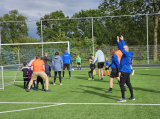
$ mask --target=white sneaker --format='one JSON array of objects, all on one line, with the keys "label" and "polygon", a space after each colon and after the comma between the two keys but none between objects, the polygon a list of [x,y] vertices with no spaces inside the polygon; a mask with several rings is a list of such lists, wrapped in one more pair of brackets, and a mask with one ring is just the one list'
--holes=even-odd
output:
[{"label": "white sneaker", "polygon": [[53,85],[56,85],[54,82]]},{"label": "white sneaker", "polygon": [[59,84],[62,85],[62,83]]},{"label": "white sneaker", "polygon": [[132,75],[134,75],[134,69],[132,72]]}]

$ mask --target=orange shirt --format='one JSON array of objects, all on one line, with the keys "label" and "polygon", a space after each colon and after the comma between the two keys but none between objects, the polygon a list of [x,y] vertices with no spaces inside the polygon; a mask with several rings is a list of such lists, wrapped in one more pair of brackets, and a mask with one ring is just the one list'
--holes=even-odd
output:
[{"label": "orange shirt", "polygon": [[120,61],[123,54],[121,51],[122,50],[118,50],[114,53],[118,56],[119,63],[120,65]]},{"label": "orange shirt", "polygon": [[33,72],[38,72],[45,71],[43,69],[43,65],[45,65],[43,60],[37,59],[33,61],[31,65],[32,67],[33,65]]}]

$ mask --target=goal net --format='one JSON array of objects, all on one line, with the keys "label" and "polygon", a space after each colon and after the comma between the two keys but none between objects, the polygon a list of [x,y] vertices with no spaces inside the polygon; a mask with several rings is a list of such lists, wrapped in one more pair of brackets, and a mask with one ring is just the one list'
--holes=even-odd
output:
[{"label": "goal net", "polygon": [[[6,44],[2,44],[1,46],[2,48],[0,54],[1,59],[0,76],[0,89],[4,89],[4,85],[8,85],[13,83],[16,82],[22,82],[23,80],[23,73],[21,70],[23,66],[23,62],[25,62],[29,63],[36,55],[40,55],[42,59],[45,53],[47,53],[47,58],[51,60],[52,60],[55,54],[55,52],[59,52],[60,57],[63,54],[65,49],[67,49],[70,54],[70,45],[71,45],[69,41],[65,41],[61,42],[54,42],[28,43],[20,43]],[[52,62],[48,62],[49,65],[52,66]]]}]

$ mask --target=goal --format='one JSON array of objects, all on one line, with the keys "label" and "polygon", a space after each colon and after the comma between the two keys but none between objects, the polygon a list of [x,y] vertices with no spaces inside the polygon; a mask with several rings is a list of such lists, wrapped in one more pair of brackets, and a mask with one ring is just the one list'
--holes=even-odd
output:
[{"label": "goal", "polygon": [[[47,42],[29,43],[19,43],[5,44],[1,44],[1,48],[2,46],[0,57],[1,57],[0,76],[0,89],[4,89],[5,84],[6,85],[9,85],[15,82],[22,82],[23,80],[23,73],[21,70],[23,62],[27,62],[28,63],[37,55],[39,55],[43,57],[46,52],[48,54],[47,57],[47,58],[51,60],[53,59],[55,52],[59,52],[60,57],[63,54],[65,49],[67,49],[70,54],[71,44],[69,41],[65,41],[61,42]],[[52,63],[50,62],[48,62],[51,67]]]}]

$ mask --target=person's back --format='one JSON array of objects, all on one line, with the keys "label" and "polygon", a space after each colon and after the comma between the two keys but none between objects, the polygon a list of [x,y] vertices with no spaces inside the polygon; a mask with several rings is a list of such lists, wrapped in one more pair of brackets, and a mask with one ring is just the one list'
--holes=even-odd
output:
[{"label": "person's back", "polygon": [[120,65],[121,58],[123,54],[121,51],[122,50],[118,50],[114,53],[118,56],[119,63]]},{"label": "person's back", "polygon": [[[95,60],[99,60],[98,61],[99,62],[105,62],[105,60],[104,53],[100,50],[98,50],[95,55]],[[95,61],[95,62],[96,62],[96,61]]]},{"label": "person's back", "polygon": [[72,60],[70,54],[67,52],[65,52],[62,56],[63,64],[72,64]]},{"label": "person's back", "polygon": [[45,64],[45,73],[48,74],[50,73],[51,69],[49,65],[47,64]]},{"label": "person's back", "polygon": [[44,61],[39,59],[37,59],[33,61],[31,66],[33,66],[33,72],[39,72],[43,71],[43,69]]},{"label": "person's back", "polygon": [[62,58],[58,55],[56,55],[54,56],[52,62],[53,60],[52,64],[53,70],[56,71],[61,71],[61,70],[63,67],[63,63]]}]

